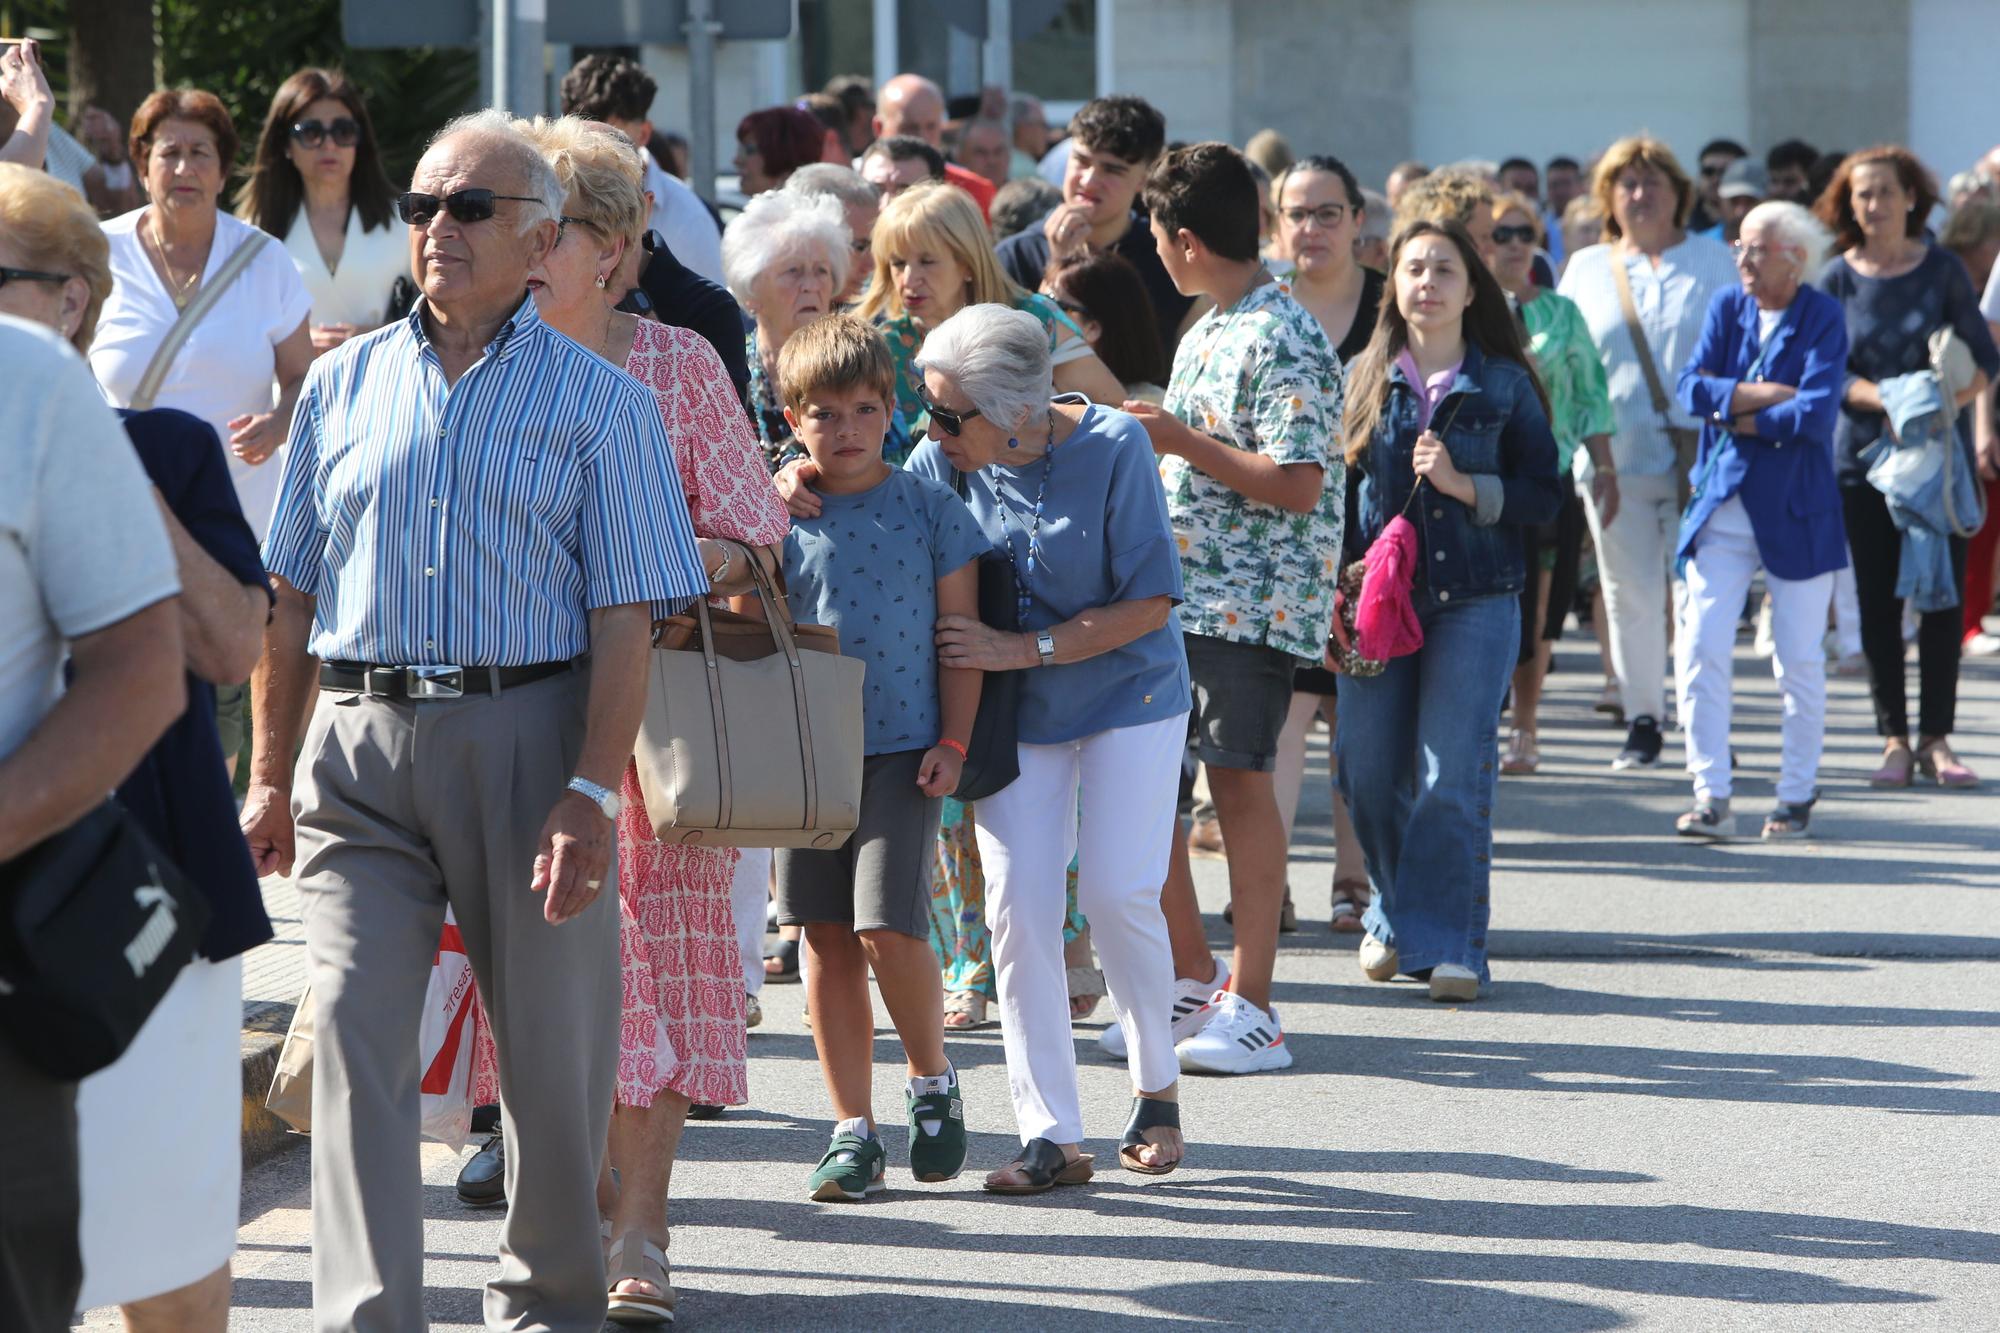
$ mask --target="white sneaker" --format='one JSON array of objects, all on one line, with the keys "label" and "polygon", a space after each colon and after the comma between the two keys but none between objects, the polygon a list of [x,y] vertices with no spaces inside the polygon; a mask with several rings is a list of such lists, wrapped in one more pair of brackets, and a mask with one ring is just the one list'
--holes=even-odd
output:
[{"label": "white sneaker", "polygon": [[1433,966],[1429,982],[1429,994],[1432,1001],[1468,1002],[1478,999],[1479,979],[1475,972],[1460,965],[1446,963]]},{"label": "white sneaker", "polygon": [[[1215,978],[1208,981],[1198,981],[1186,978],[1176,978],[1171,1028],[1173,1040],[1177,1043],[1199,1032],[1209,1020],[1212,999],[1218,991],[1226,989],[1232,976],[1227,963],[1217,957]],[[1100,1032],[1097,1040],[1101,1053],[1116,1059],[1127,1059],[1128,1049],[1121,1024],[1115,1021]]]},{"label": "white sneaker", "polygon": [[1399,959],[1395,948],[1372,935],[1365,935],[1357,950],[1358,962],[1365,976],[1374,981],[1389,981],[1394,979],[1399,969]]},{"label": "white sneaker", "polygon": [[1261,1009],[1232,992],[1216,992],[1210,1017],[1199,1033],[1176,1044],[1182,1071],[1222,1074],[1243,1074],[1288,1068],[1293,1062],[1277,1016]]},{"label": "white sneaker", "polygon": [[1981,631],[1964,640],[1962,647],[1962,655],[1966,657],[1982,657],[2000,655],[2000,637]]}]

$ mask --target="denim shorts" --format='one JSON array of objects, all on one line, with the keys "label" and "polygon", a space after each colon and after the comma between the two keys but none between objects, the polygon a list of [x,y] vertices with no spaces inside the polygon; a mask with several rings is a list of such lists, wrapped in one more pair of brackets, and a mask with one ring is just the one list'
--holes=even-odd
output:
[{"label": "denim shorts", "polygon": [[928,940],[930,931],[931,882],[942,799],[926,797],[915,783],[925,751],[914,750],[865,757],[858,827],[843,846],[835,850],[779,849],[775,854],[778,922],[793,927],[821,921],[847,925],[858,931],[885,929]]},{"label": "denim shorts", "polygon": [[1274,770],[1280,735],[1287,717],[1298,660],[1288,652],[1265,645],[1244,643],[1189,633],[1183,637],[1193,690],[1190,730],[1196,753],[1202,763],[1214,767],[1265,772]]}]

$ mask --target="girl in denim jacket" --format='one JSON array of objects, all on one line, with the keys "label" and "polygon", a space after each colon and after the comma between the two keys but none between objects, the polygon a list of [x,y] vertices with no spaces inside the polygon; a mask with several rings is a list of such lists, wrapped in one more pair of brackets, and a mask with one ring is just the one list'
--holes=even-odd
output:
[{"label": "girl in denim jacket", "polygon": [[1359,956],[1366,976],[1383,982],[1401,974],[1428,981],[1432,1000],[1472,1001],[1488,976],[1486,950],[1498,718],[1519,645],[1519,593],[1525,576],[1520,528],[1552,520],[1563,498],[1545,392],[1533,372],[1505,296],[1461,224],[1423,221],[1407,225],[1391,244],[1393,301],[1384,301],[1373,338],[1350,372],[1345,429],[1348,464],[1361,472],[1358,546],[1369,544],[1399,514],[1416,530],[1416,575],[1411,595],[1424,644],[1371,678],[1343,677],[1340,683],[1339,771],[1375,891]]}]

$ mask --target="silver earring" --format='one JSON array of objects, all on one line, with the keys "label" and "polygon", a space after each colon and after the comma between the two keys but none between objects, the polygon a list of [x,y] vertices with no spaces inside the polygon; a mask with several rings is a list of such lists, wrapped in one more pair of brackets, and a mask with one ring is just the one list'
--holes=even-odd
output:
[{"label": "silver earring", "polygon": [[596,277],[595,284],[597,288],[601,290],[607,287],[608,279],[608,275],[601,274]]}]

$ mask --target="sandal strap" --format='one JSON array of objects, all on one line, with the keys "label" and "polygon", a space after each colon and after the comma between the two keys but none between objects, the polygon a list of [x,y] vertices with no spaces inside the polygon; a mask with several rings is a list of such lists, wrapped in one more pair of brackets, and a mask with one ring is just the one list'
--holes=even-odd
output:
[{"label": "sandal strap", "polygon": [[653,1282],[657,1285],[666,1285],[643,1272],[627,1256],[636,1240],[641,1248],[639,1263],[650,1263],[659,1270],[662,1280],[668,1275],[666,1252],[639,1231],[633,1230],[625,1233],[615,1241],[608,1256],[609,1281],[614,1287],[618,1282],[627,1280]]},{"label": "sandal strap", "polygon": [[1010,1167],[1018,1169],[1030,1185],[1039,1187],[1049,1183],[1068,1166],[1069,1162],[1061,1147],[1044,1138],[1033,1138],[1026,1143]]},{"label": "sandal strap", "polygon": [[986,997],[981,992],[970,990],[950,992],[945,999],[943,1010],[946,1014],[960,1013],[973,1016],[982,1015],[987,1003]]},{"label": "sandal strap", "polygon": [[1095,966],[1080,965],[1066,968],[1066,981],[1069,997],[1073,999],[1084,996],[1103,997],[1106,993],[1106,984],[1102,971]]},{"label": "sandal strap", "polygon": [[1180,1106],[1177,1101],[1135,1096],[1131,1118],[1121,1143],[1121,1148],[1147,1145],[1148,1141],[1144,1137],[1144,1131],[1156,1128],[1169,1128],[1177,1130],[1181,1129]]}]

